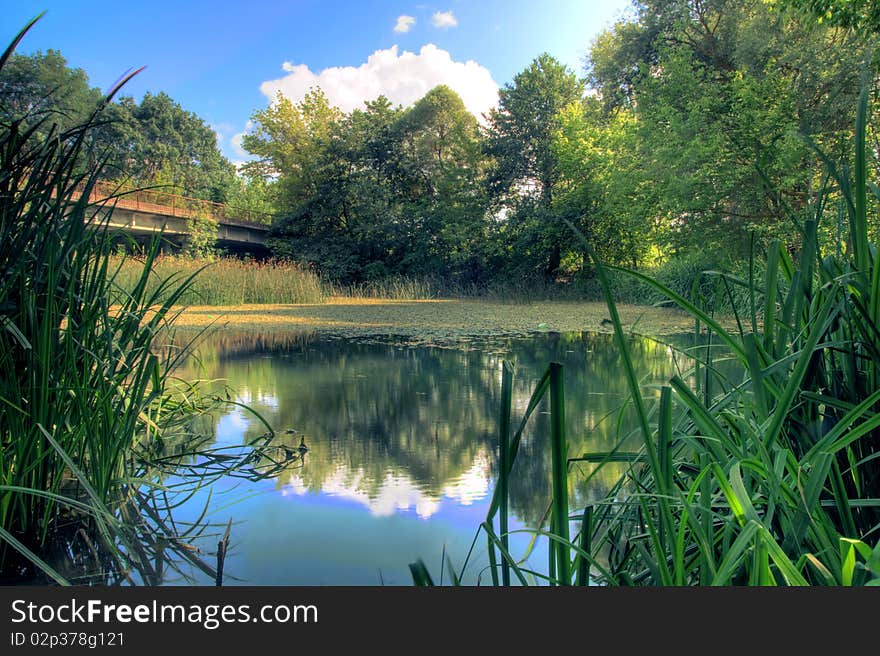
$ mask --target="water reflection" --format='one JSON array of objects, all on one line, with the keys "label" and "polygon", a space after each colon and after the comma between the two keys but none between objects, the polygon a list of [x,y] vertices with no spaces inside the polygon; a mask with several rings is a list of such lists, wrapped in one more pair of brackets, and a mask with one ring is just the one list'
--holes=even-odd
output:
[{"label": "water reflection", "polygon": [[[514,421],[517,425],[537,381],[550,360],[565,366],[566,416],[570,455],[613,449],[618,443],[618,419],[627,394],[621,359],[608,334],[545,334],[529,338],[483,340],[453,347],[409,346],[391,341],[352,341],[305,336],[240,335],[221,333],[200,348],[200,363],[190,362],[182,375],[224,379],[241,402],[254,408],[277,432],[274,445],[291,459],[254,466],[277,466],[270,481],[229,481],[213,486],[224,517],[234,516],[233,545],[227,571],[251,584],[408,583],[407,563],[417,558],[438,558],[443,546],[461,559],[487,507],[496,468],[496,430],[500,399],[500,363],[505,358],[516,362]],[[535,526],[545,512],[550,496],[547,410],[541,407],[526,431],[511,480],[511,510],[521,527]],[[686,366],[667,345],[647,339],[633,339],[632,357],[648,391]],[[215,421],[216,441],[234,446],[263,432],[263,424],[240,407],[232,407]],[[618,476],[610,467],[584,484],[585,477],[573,477],[571,495],[577,505],[602,495]],[[620,422],[625,429],[631,420],[625,411]]]}]

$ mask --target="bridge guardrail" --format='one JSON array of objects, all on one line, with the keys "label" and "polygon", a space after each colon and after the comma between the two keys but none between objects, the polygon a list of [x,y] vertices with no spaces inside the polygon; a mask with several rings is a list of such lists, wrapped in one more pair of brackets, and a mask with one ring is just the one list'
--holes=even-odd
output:
[{"label": "bridge guardrail", "polygon": [[[187,197],[151,189],[140,189],[99,181],[94,185],[88,199],[90,203],[98,204],[109,203],[121,209],[127,209],[183,218],[208,218],[229,225],[268,230],[272,219],[272,214],[231,207],[225,204]],[[82,183],[73,193],[72,198],[80,198],[86,189]]]}]

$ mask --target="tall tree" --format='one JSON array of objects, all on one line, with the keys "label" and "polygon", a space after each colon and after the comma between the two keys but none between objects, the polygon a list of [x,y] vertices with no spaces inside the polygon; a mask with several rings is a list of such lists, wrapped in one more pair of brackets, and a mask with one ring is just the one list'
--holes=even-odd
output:
[{"label": "tall tree", "polygon": [[499,92],[499,107],[491,111],[489,117],[488,153],[495,159],[496,166],[489,179],[491,194],[503,200],[511,230],[516,231],[519,243],[529,242],[535,247],[531,249],[534,256],[543,260],[540,266],[546,278],[556,277],[561,261],[562,245],[566,237],[558,222],[554,221],[551,209],[556,184],[559,178],[558,160],[552,146],[553,134],[558,128],[558,116],[563,108],[580,100],[584,93],[584,86],[574,73],[548,54],[543,53]]},{"label": "tall tree", "polygon": [[257,113],[260,129],[245,144],[263,157],[257,165],[277,174],[288,217],[276,227],[273,244],[279,253],[315,264],[325,274],[341,282],[354,282],[396,275],[429,275],[473,278],[480,267],[475,260],[486,214],[483,187],[485,168],[477,122],[451,88],[435,87],[409,109],[394,108],[382,97],[346,115],[324,111],[305,112],[302,107],[280,99],[262,113]]},{"label": "tall tree", "polygon": [[474,252],[481,237],[485,214],[485,196],[481,191],[486,168],[482,153],[478,123],[457,94],[447,86],[441,85],[432,89],[401,116],[395,127],[399,147],[397,184],[406,207],[403,213],[408,218],[407,233],[412,245],[407,268],[417,273],[426,273],[432,270],[446,274],[452,269],[475,266]]},{"label": "tall tree", "polygon": [[139,105],[124,99],[121,107],[127,107],[133,120],[129,125],[128,135],[132,141],[126,145],[127,172],[139,185],[160,183],[173,185],[179,193],[225,203],[229,188],[234,185],[235,169],[219,151],[214,131],[197,115],[185,110],[165,93],[154,94],[146,93]]},{"label": "tall tree", "polygon": [[328,146],[330,138],[342,117],[342,113],[331,105],[321,89],[311,89],[302,102],[295,104],[279,92],[269,107],[255,112],[251,118],[253,130],[244,136],[241,146],[259,159],[244,165],[250,174],[277,178],[279,201],[282,205],[294,206],[315,194],[320,177],[319,169],[323,153]]},{"label": "tall tree", "polygon": [[[558,117],[559,128],[554,135],[553,145],[558,161],[560,176],[557,186],[556,211],[578,226],[604,262],[637,266],[645,262],[652,247],[660,238],[653,212],[656,207],[654,184],[644,173],[642,148],[639,139],[638,122],[633,111],[623,108],[610,114],[603,111],[600,100],[589,97],[564,109]],[[572,240],[572,256],[580,250],[579,242]],[[586,254],[579,254],[579,263],[586,263]]]},{"label": "tall tree", "polygon": [[[237,186],[234,168],[218,149],[214,132],[200,117],[184,109],[166,94],[146,94],[139,104],[129,97],[122,97],[102,111],[102,119],[90,133],[87,157],[104,164],[103,176],[140,185],[166,184],[187,195],[218,201],[226,201],[229,189]],[[48,114],[60,129],[79,123],[95,110],[102,98],[101,90],[91,87],[84,71],[70,67],[58,51],[27,55],[14,55],[0,75],[0,118],[7,119],[27,117],[33,122]]]},{"label": "tall tree", "polygon": [[88,77],[82,69],[70,68],[59,51],[49,50],[31,55],[13,54],[0,73],[0,115],[5,119],[21,118],[26,115],[36,118],[46,113],[52,113],[51,121],[61,129],[77,124],[94,111],[101,98],[100,90],[89,87]]}]

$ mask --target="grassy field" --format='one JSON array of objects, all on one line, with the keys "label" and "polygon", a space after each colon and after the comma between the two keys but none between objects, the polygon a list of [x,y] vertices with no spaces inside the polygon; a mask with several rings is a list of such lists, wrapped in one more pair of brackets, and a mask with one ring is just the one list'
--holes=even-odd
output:
[{"label": "grassy field", "polygon": [[[524,305],[469,299],[407,301],[361,298],[329,297],[324,304],[209,306],[190,306],[176,321],[176,328],[202,328],[210,324],[237,330],[272,331],[314,331],[346,337],[377,335],[392,335],[418,342],[432,342],[490,335],[522,335],[538,331],[611,331],[606,305],[601,303],[543,301]],[[693,329],[693,319],[676,309],[622,305],[619,310],[625,328],[636,333],[655,335],[682,333]]]}]

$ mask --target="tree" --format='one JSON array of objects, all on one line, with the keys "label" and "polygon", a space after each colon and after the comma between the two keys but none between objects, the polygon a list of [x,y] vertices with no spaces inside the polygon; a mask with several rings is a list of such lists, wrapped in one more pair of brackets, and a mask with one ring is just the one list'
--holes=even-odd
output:
[{"label": "tree", "polygon": [[273,233],[275,252],[312,263],[326,275],[342,283],[379,279],[392,275],[427,275],[470,282],[481,273],[477,253],[486,216],[483,177],[486,170],[478,125],[459,97],[448,87],[438,86],[406,110],[394,107],[383,96],[344,116],[329,106],[320,91],[313,92],[310,108],[279,98],[271,107],[254,114],[258,128],[244,144],[262,158],[255,166],[278,177],[281,202],[287,215]]},{"label": "tree", "polygon": [[[161,184],[185,195],[222,202],[226,200],[230,189],[237,186],[234,168],[218,149],[214,132],[200,117],[184,109],[166,94],[147,93],[139,104],[129,97],[122,97],[107,106],[88,136],[89,142],[85,150],[84,165],[103,164],[102,177],[143,186]],[[88,78],[83,70],[70,68],[58,50],[30,55],[13,55],[0,75],[0,118],[7,120],[23,118],[35,122],[46,116],[60,129],[81,123],[96,110],[103,96],[99,89],[90,87]]]},{"label": "tree", "polygon": [[176,192],[189,196],[225,203],[229,188],[235,185],[235,168],[218,150],[215,132],[197,115],[185,110],[165,93],[153,94],[147,93],[138,105],[130,99],[122,99],[120,107],[129,111],[131,119],[120,136],[124,161],[120,166],[137,185],[162,184],[173,186]]},{"label": "tree", "polygon": [[254,112],[251,118],[254,130],[245,135],[242,141],[243,148],[260,159],[245,164],[245,169],[249,174],[277,178],[278,203],[291,207],[305,201],[316,193],[319,182],[322,156],[342,116],[341,112],[331,105],[319,87],[311,90],[300,104],[294,105],[292,101],[279,93],[267,108]]},{"label": "tree", "polygon": [[[633,111],[623,108],[610,114],[603,112],[599,99],[587,97],[583,102],[571,104],[560,113],[553,143],[560,173],[556,203],[557,211],[579,227],[604,262],[637,266],[645,261],[652,245],[657,243],[658,237],[653,214],[656,204],[653,182],[644,174],[637,120]],[[580,262],[587,262],[586,254],[579,254]]]},{"label": "tree", "polygon": [[562,245],[566,238],[558,222],[554,221],[551,210],[556,183],[559,177],[558,162],[552,147],[552,137],[558,127],[557,118],[563,108],[580,100],[584,92],[583,84],[572,72],[546,53],[539,56],[499,92],[499,108],[490,112],[487,151],[495,160],[496,165],[489,178],[490,194],[502,200],[502,206],[508,214],[509,227],[516,239],[538,245],[532,253],[543,253],[539,267],[547,279],[556,277],[561,261]]},{"label": "tree", "polygon": [[784,207],[804,208],[814,181],[803,172],[817,169],[817,158],[804,134],[836,156],[845,150],[859,87],[866,41],[855,33],[829,26],[817,29],[813,18],[808,26],[796,17],[779,13],[762,0],[646,0],[637,3],[635,20],[622,22],[598,39],[590,57],[590,77],[602,97],[607,113],[626,106],[636,112],[645,173],[657,184],[655,217],[668,217],[678,251],[692,249],[746,255],[751,238],[791,237]]},{"label": "tree", "polygon": [[396,183],[404,203],[403,214],[407,221],[407,233],[412,246],[406,258],[406,270],[415,273],[433,273],[462,276],[468,268],[470,279],[477,275],[474,253],[482,235],[486,202],[482,183],[486,171],[477,120],[466,109],[460,97],[448,87],[441,85],[432,89],[401,116],[393,129],[399,144]]},{"label": "tree", "polygon": [[243,140],[244,147],[261,158],[249,167],[255,171],[275,178],[277,204],[284,217],[275,227],[272,237],[273,248],[278,254],[312,264],[330,279],[344,283],[362,280],[369,265],[384,265],[398,249],[392,221],[393,207],[388,186],[391,145],[388,138],[391,124],[398,114],[384,98],[346,116],[329,105],[321,89],[314,89],[299,106],[279,95],[270,107],[254,113],[255,131]]},{"label": "tree", "polygon": [[80,123],[95,110],[102,97],[100,90],[89,87],[88,78],[83,70],[70,68],[59,51],[49,49],[46,53],[38,52],[32,55],[13,54],[0,73],[0,115],[6,120],[14,119],[29,115],[35,119],[48,113],[52,115],[50,120],[61,130]]},{"label": "tree", "polygon": [[846,28],[865,35],[880,33],[880,5],[874,0],[779,0],[779,5],[784,8],[813,17],[817,23]]}]

